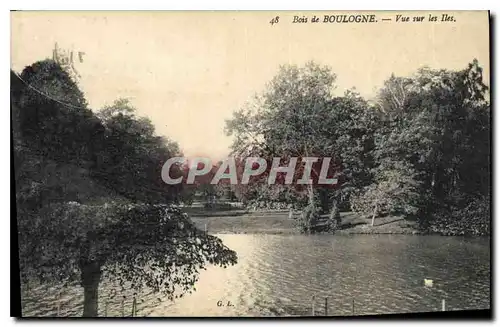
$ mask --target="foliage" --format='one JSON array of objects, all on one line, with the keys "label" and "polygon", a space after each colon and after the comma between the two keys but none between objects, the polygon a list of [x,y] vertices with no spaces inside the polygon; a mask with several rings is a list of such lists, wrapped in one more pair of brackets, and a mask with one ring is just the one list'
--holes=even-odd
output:
[{"label": "foliage", "polygon": [[25,68],[19,77],[11,74],[11,78],[16,80],[18,87],[13,90],[13,102],[16,107],[22,109],[15,112],[13,118],[17,120],[15,126],[23,144],[38,154],[55,160],[80,164],[94,160],[94,155],[99,147],[99,140],[104,130],[99,120],[88,107],[82,92],[78,88],[76,84],[64,70],[52,60],[43,60]]},{"label": "foliage", "polygon": [[[330,143],[328,137],[319,126],[326,115],[328,101],[332,99],[335,77],[328,67],[323,67],[310,62],[303,67],[291,66],[282,66],[277,74],[270,82],[264,92],[256,97],[254,102],[247,107],[235,113],[232,120],[227,121],[226,128],[228,135],[234,135],[233,153],[241,156],[256,155],[269,159],[279,156],[285,162],[291,157],[308,157],[323,154]],[[265,173],[261,178],[252,182],[261,185],[258,189],[266,188],[265,183]],[[310,199],[314,198],[314,188],[306,188]],[[270,186],[278,190],[283,189],[284,185]],[[258,190],[250,186],[250,191],[257,195]],[[301,197],[302,190],[292,190]],[[266,198],[260,193],[258,202]],[[310,204],[309,211],[318,206]],[[306,224],[312,220],[306,218]],[[309,213],[303,217],[310,217]],[[298,166],[302,165],[299,160]],[[269,195],[267,199],[272,200]]]},{"label": "foliage", "polygon": [[429,231],[446,235],[470,235],[475,236],[490,235],[491,231],[491,200],[489,196],[485,196],[467,201],[468,205],[464,207],[457,206],[445,207],[435,213],[435,219],[429,227]]},{"label": "foliage", "polygon": [[476,59],[461,71],[435,70],[425,67],[408,77],[392,76],[386,81],[373,102],[368,102],[351,90],[338,97],[333,95],[335,76],[328,68],[310,62],[305,67],[283,66],[264,91],[245,107],[235,113],[226,125],[227,134],[234,137],[233,152],[241,156],[282,157],[285,163],[290,156],[302,156],[333,157],[332,168],[340,182],[337,188],[302,188],[265,185],[266,174],[246,185],[237,186],[235,192],[240,199],[247,203],[279,202],[299,204],[301,208],[308,208],[324,212],[330,210],[330,223],[346,203],[357,211],[370,216],[396,212],[406,217],[417,217],[421,225],[429,227],[446,210],[448,216],[454,216],[457,211],[473,212],[467,208],[477,199],[488,198],[490,194],[490,106],[487,87],[483,82],[482,69]]},{"label": "foliage", "polygon": [[452,207],[464,209],[469,205],[472,198],[488,197],[490,192],[490,112],[487,96],[487,88],[482,81],[482,71],[476,59],[461,71],[433,70],[426,68],[420,69],[414,76],[403,78],[391,76],[379,94],[379,106],[384,114],[383,123],[376,133],[377,145],[374,156],[379,163],[388,158],[407,162],[415,168],[420,184],[419,196],[420,210],[419,218],[423,226],[431,225],[437,216],[444,215],[443,210],[447,210],[447,215],[454,215]]},{"label": "foliage", "polygon": [[[157,292],[162,291],[170,298],[191,290],[197,280],[198,273],[207,263],[225,266],[236,263],[236,254],[223,245],[220,239],[198,230],[189,218],[177,208],[166,205],[157,205],[108,203],[100,206],[81,205],[75,202],[70,202],[45,207],[40,214],[31,216],[29,221],[22,219],[19,227],[21,260],[21,273],[24,278],[37,278],[42,281],[53,280],[69,282],[79,280],[82,261],[97,262],[102,268],[102,274],[110,274],[123,285],[127,282],[131,282],[131,287],[137,290],[145,286]],[[175,294],[176,289],[182,292]]]},{"label": "foliage", "polygon": [[[340,184],[332,188],[287,187],[294,193],[289,192],[280,201],[297,204],[308,211],[303,217],[316,216],[322,211],[332,210],[331,219],[339,217],[340,202],[347,201],[352,190],[369,184],[372,177],[370,171],[373,165],[370,151],[373,147],[373,136],[379,116],[368,103],[352,90],[339,97],[333,96],[335,76],[328,68],[309,62],[304,67],[290,66],[283,66],[267,86],[266,90],[250,104],[234,114],[232,120],[227,121],[226,129],[229,135],[234,136],[233,153],[244,156],[281,157],[285,161],[292,156],[300,157],[296,176],[301,176],[304,166],[300,161],[302,157],[327,157],[332,158],[329,169],[330,177],[336,176]],[[284,193],[283,186],[272,186],[275,192],[266,187],[264,178],[255,180],[248,186],[240,187],[237,193],[245,201],[266,199],[275,202],[277,197],[273,193]],[[313,180],[319,176],[320,163],[313,166],[312,175]],[[315,220],[306,218],[306,225]],[[335,189],[340,187],[346,191],[342,193]]]},{"label": "foliage", "polygon": [[192,289],[199,272],[208,263],[224,266],[236,263],[236,254],[224,246],[220,239],[198,231],[188,217],[170,204],[178,200],[180,190],[163,184],[161,180],[161,167],[166,160],[179,152],[178,144],[155,135],[153,125],[147,119],[135,117],[134,110],[127,102],[119,100],[96,115],[88,108],[82,93],[65,70],[52,60],[44,60],[25,68],[20,76],[11,71],[11,105],[13,122],[17,220],[21,275],[24,280],[35,278],[45,282],[79,280],[84,288],[84,316],[97,316],[98,285],[102,274],[111,274],[123,284],[130,282],[134,288],[147,287],[163,292],[170,298]]},{"label": "foliage", "polygon": [[165,184],[161,178],[161,169],[166,159],[176,156],[180,156],[179,146],[170,140],[156,135],[153,125],[149,119],[135,116],[136,109],[126,100],[121,99],[114,102],[113,105],[104,107],[98,114],[105,128],[104,136],[102,140],[102,150],[97,153],[95,166],[92,172],[94,177],[108,187],[113,189],[123,196],[134,201],[142,201],[152,203],[160,203],[169,202],[177,199],[181,190],[179,185],[174,186]]},{"label": "foliage", "polygon": [[318,220],[319,220],[319,216],[320,210],[317,205],[317,201],[312,201],[307,204],[303,211],[302,211],[300,219],[297,219],[296,222],[297,226],[302,233],[309,233],[313,232],[313,227]]},{"label": "foliage", "polygon": [[[426,230],[447,234],[483,235],[489,233],[491,178],[490,104],[481,69],[476,59],[461,71],[421,69],[411,76],[391,76],[384,84],[373,104],[351,90],[335,97],[335,74],[327,67],[310,62],[303,67],[283,66],[262,92],[226,122],[226,133],[234,137],[232,153],[240,157],[258,156],[268,161],[268,168],[273,157],[280,157],[284,165],[293,157],[300,158],[294,181],[301,177],[304,169],[302,157],[331,157],[329,177],[338,177],[339,185],[332,188],[322,188],[315,184],[306,186],[286,185],[281,173],[275,186],[267,184],[268,170],[245,185],[209,184],[218,166],[193,185],[168,186],[161,179],[161,167],[168,158],[181,155],[177,143],[157,135],[151,122],[136,115],[136,109],[125,100],[119,100],[95,114],[88,107],[83,94],[66,70],[52,60],[44,60],[25,68],[19,77],[11,71],[11,84],[17,212],[22,277],[46,280],[81,281],[92,302],[101,274],[111,274],[137,288],[145,286],[164,292],[171,298],[190,290],[207,262],[223,266],[236,263],[236,254],[224,246],[220,240],[197,230],[187,216],[171,205],[177,201],[192,202],[196,192],[219,197],[234,193],[240,201],[255,207],[294,206],[302,210],[301,219],[297,220],[298,228],[305,233],[313,232],[313,226],[321,213],[330,211],[329,225],[332,231],[338,228],[340,208],[347,203],[358,213],[375,218],[383,214],[400,214],[407,218],[415,216]],[[186,167],[176,166],[178,176],[186,177]],[[318,176],[318,168],[316,164],[312,170],[313,180]],[[238,160],[237,166],[241,173],[243,160]]]},{"label": "foliage", "polygon": [[375,183],[365,187],[359,195],[354,196],[351,203],[353,211],[365,216],[369,216],[376,217],[377,215],[392,214],[415,215],[418,210],[417,204],[418,198],[418,189],[419,183],[413,168],[406,163],[397,161],[395,162],[386,161],[375,171]]}]

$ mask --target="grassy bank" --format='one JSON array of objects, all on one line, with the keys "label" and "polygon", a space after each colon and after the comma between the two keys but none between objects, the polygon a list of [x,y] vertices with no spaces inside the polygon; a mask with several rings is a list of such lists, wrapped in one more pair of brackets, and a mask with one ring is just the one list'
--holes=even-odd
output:
[{"label": "grassy bank", "polygon": [[[258,212],[246,212],[242,210],[229,212],[225,211],[221,212],[199,212],[187,210],[195,224],[202,230],[206,228],[208,232],[213,233],[259,234],[297,234],[299,233],[295,227],[295,221],[288,218],[288,211]],[[340,230],[336,234],[418,234],[419,232],[415,223],[396,217],[389,217],[379,218],[375,220],[375,224],[372,228],[370,219],[364,219],[353,213],[341,213],[342,223]]]}]

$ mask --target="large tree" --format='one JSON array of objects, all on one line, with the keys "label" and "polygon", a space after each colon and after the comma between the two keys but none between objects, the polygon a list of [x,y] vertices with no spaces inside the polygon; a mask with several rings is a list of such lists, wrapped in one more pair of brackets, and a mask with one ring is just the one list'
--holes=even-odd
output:
[{"label": "large tree", "polygon": [[487,88],[483,81],[482,70],[475,59],[464,69],[460,71],[420,69],[414,75],[407,77],[392,76],[385,83],[378,96],[378,107],[382,115],[382,123],[376,133],[376,144],[373,156],[376,160],[376,166],[382,166],[388,159],[404,162],[416,171],[419,183],[419,205],[421,221],[429,224],[435,213],[445,208],[458,211],[479,199],[488,199],[490,182],[490,112]]},{"label": "large tree", "polygon": [[178,209],[167,205],[154,205],[113,203],[97,206],[81,205],[77,203],[62,203],[44,207],[35,214],[26,214],[18,219],[20,258],[20,272],[24,281],[59,282],[69,283],[75,281],[80,282],[84,292],[84,304],[83,315],[87,317],[96,317],[98,310],[98,288],[103,275],[111,276],[123,286],[127,281],[133,289],[148,288],[164,294],[170,299],[191,291],[198,279],[199,271],[209,264],[224,266],[236,263],[236,254],[225,246],[220,239],[198,230],[187,216]]},{"label": "large tree", "polygon": [[111,106],[106,106],[97,113],[104,127],[101,150],[96,153],[96,161],[92,171],[92,176],[108,187],[115,190],[125,197],[134,201],[140,201],[152,203],[164,203],[178,199],[182,185],[173,186],[165,184],[161,178],[161,171],[164,161],[171,157],[181,156],[178,144],[169,139],[155,134],[154,124],[147,118],[136,116],[136,110],[127,100],[121,99],[116,101]]},{"label": "large tree", "polygon": [[[331,172],[338,178],[339,184],[332,188],[315,188],[312,184],[308,185],[305,194],[300,187],[298,195],[307,195],[307,206],[304,211],[305,224],[304,229],[308,231],[322,208],[330,210],[330,223],[335,226],[339,219],[339,206],[342,199],[341,185],[347,189],[368,184],[370,178],[369,169],[372,159],[364,155],[373,147],[373,135],[377,119],[377,115],[359,95],[350,91],[339,97],[333,94],[336,75],[328,68],[309,61],[304,67],[290,66],[283,66],[267,86],[263,93],[259,95],[246,107],[236,112],[231,120],[227,121],[227,132],[234,137],[233,152],[242,156],[282,157],[285,164],[290,157],[308,157],[331,158],[330,165]],[[320,162],[313,166],[311,173],[313,178],[319,175]],[[301,196],[289,199],[295,202],[300,201]],[[297,165],[303,169],[305,164]],[[348,180],[352,182],[343,184]]]},{"label": "large tree", "polygon": [[25,68],[20,75],[11,72],[11,76],[15,83],[12,92],[12,101],[18,110],[14,110],[13,117],[16,121],[15,126],[18,130],[14,132],[30,150],[38,154],[58,161],[75,163],[79,165],[88,164],[94,160],[101,144],[100,140],[104,130],[100,121],[87,106],[87,102],[78,87],[65,70],[52,60],[43,60],[35,63]]},{"label": "large tree", "polygon": [[[233,119],[227,122],[227,130],[229,135],[234,135],[233,152],[240,155],[256,154],[269,160],[274,157],[282,157],[283,164],[287,164],[291,157],[321,157],[325,152],[325,148],[331,143],[319,127],[326,110],[327,103],[331,100],[334,87],[335,76],[328,67],[323,67],[311,62],[302,67],[292,66],[282,66],[276,76],[272,79],[263,93],[256,97],[255,102],[248,107],[235,113]],[[317,208],[317,201],[313,184],[308,184],[307,189],[308,205],[304,212],[303,231],[309,231],[319,212]]]},{"label": "large tree", "polygon": [[[150,122],[133,116],[126,103],[120,102],[102,111],[99,118],[88,108],[82,92],[64,69],[50,59],[30,65],[19,75],[11,71],[12,84],[11,88],[13,116],[17,222],[19,241],[20,273],[24,281],[37,279],[43,282],[61,282],[80,281],[84,291],[84,316],[97,316],[98,288],[102,274],[111,274],[122,283],[128,280],[134,288],[147,287],[164,292],[171,298],[192,289],[200,270],[209,262],[223,266],[236,263],[236,254],[223,245],[220,239],[197,230],[187,216],[169,204],[175,199],[176,190],[160,186],[162,163],[179,150],[176,146],[154,135],[154,130]],[[127,184],[126,178],[132,178],[135,183]],[[120,174],[112,174],[109,168],[117,170]]]}]

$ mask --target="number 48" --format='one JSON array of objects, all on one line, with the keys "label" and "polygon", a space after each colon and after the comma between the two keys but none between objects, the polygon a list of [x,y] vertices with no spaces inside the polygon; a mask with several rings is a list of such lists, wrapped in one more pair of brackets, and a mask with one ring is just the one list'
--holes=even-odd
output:
[{"label": "number 48", "polygon": [[279,21],[279,16],[274,17],[276,18],[271,19],[270,24],[273,25],[278,23]]}]

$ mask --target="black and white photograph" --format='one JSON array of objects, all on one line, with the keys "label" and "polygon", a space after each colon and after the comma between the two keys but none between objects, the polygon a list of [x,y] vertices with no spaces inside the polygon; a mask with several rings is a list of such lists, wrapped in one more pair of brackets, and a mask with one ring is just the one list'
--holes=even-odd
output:
[{"label": "black and white photograph", "polygon": [[10,11],[10,112],[12,197],[11,224],[11,253],[19,265],[11,268],[11,289],[18,289],[19,318],[169,318],[173,317],[264,318],[371,317],[492,317],[492,143],[490,29],[490,11]]}]

